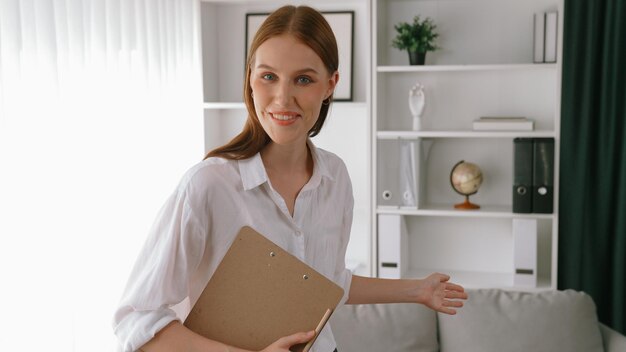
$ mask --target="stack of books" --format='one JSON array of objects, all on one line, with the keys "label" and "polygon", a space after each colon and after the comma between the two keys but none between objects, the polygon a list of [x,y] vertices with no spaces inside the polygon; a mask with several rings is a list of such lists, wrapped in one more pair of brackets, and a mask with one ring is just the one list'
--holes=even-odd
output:
[{"label": "stack of books", "polygon": [[532,131],[534,128],[534,121],[524,117],[481,117],[473,121],[473,129],[479,131]]}]

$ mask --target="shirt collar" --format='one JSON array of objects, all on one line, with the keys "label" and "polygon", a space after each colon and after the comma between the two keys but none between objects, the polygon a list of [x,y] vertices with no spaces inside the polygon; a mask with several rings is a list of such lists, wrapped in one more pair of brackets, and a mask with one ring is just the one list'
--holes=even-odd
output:
[{"label": "shirt collar", "polygon": [[258,153],[253,156],[247,159],[243,159],[238,161],[239,169],[241,177],[244,190],[249,190],[254,188],[266,182],[268,179],[261,157],[260,153]]},{"label": "shirt collar", "polygon": [[[240,173],[244,190],[249,190],[259,186],[269,180],[263,164],[260,153],[258,153],[247,159],[239,160],[238,163]],[[330,172],[324,159],[320,157],[318,150],[309,138],[307,144],[311,152],[314,164],[313,174],[308,184],[313,188],[318,186],[323,176],[334,182],[334,177]]]}]

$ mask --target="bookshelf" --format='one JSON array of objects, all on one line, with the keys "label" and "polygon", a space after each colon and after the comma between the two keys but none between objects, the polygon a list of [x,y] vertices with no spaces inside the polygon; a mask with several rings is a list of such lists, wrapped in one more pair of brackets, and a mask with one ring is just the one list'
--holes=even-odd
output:
[{"label": "bookshelf", "polygon": [[[556,288],[558,230],[558,157],[561,65],[560,61],[563,5],[561,0],[373,0],[372,5],[372,136],[372,198],[374,218],[372,240],[375,274],[382,277],[423,277],[436,271],[449,273],[455,281],[472,288],[487,287],[532,291]],[[518,214],[512,212],[513,141],[515,137],[555,138],[554,209],[553,214]],[[409,66],[407,54],[391,47],[391,39],[395,36],[394,23],[409,22],[417,15],[432,18],[438,26],[440,51],[428,52],[424,66]],[[514,279],[514,247],[513,222],[520,219],[537,221],[537,283],[533,286],[516,285]],[[533,17],[535,12],[559,11],[558,61],[554,63],[533,63]],[[460,159],[479,164],[485,179],[477,194],[471,196],[472,202],[480,204],[482,209],[474,211],[455,210],[452,205],[463,200],[449,185],[451,167]],[[534,131],[473,131],[472,121],[481,116],[524,116],[535,120]],[[400,150],[411,142],[415,151],[417,206],[403,206]],[[425,86],[426,102],[421,131],[414,131],[407,99],[409,90],[417,81]],[[395,236],[379,225],[380,218],[396,216],[402,224],[402,235]],[[404,247],[395,254],[398,270],[381,269],[382,261],[388,262],[389,249]],[[392,199],[383,197],[383,191],[391,191]]]}]

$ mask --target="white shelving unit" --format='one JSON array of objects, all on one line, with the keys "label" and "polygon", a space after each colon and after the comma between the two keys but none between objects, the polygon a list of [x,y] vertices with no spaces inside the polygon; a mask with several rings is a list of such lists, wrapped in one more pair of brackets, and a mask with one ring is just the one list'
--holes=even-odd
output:
[{"label": "white shelving unit", "polygon": [[[313,139],[317,146],[335,153],[344,160],[352,178],[355,200],[352,240],[348,247],[347,265],[358,274],[371,275],[373,270],[370,245],[371,217],[370,157],[370,84],[371,80],[370,67],[371,38],[369,27],[371,15],[371,9],[369,0],[349,0],[345,1],[323,0],[317,1],[295,0],[288,3],[294,5],[307,5],[322,11],[354,11],[354,23],[352,83],[352,101],[334,102],[322,132]],[[287,3],[275,0],[200,0],[201,41],[203,70],[203,101],[206,151],[224,144],[240,132],[247,117],[243,97],[246,13],[268,13]],[[364,151],[355,154],[355,149]]]},{"label": "white shelving unit", "polygon": [[526,137],[554,137],[554,131],[521,131],[517,132],[511,131],[502,132],[482,131],[377,131],[377,138],[380,140],[416,140],[420,138],[505,138]]},{"label": "white shelving unit", "polygon": [[464,71],[486,71],[509,70],[543,69],[554,69],[558,65],[551,63],[533,64],[509,64],[487,65],[480,65],[476,64],[472,65],[443,65],[415,66],[380,66],[376,68],[378,72],[406,72],[404,73],[413,72],[441,72]]},{"label": "white shelving unit", "polygon": [[[533,64],[533,13],[555,11],[562,15],[562,0],[373,0],[372,65],[372,200],[375,217],[372,235],[373,257],[377,275],[389,272],[383,266],[381,251],[388,255],[387,247],[397,248],[398,273],[403,277],[424,277],[435,271],[449,273],[453,280],[471,288],[492,287],[532,291],[556,288],[558,228],[558,148],[560,137],[560,62]],[[555,139],[554,214],[518,214],[512,212],[513,139],[517,137],[551,137]],[[431,17],[438,26],[440,50],[428,53],[425,66],[408,66],[408,54],[391,47],[390,43],[395,35],[393,25],[401,21],[410,22],[418,13],[422,18]],[[512,223],[514,219],[537,219],[537,286],[514,286],[513,242]],[[479,164],[485,179],[477,194],[470,197],[471,201],[481,205],[481,209],[474,211],[455,210],[453,205],[464,200],[449,185],[450,170],[461,159]],[[399,159],[401,146],[411,142],[418,147],[414,160],[419,170],[416,207],[402,206],[399,172],[402,164]],[[481,116],[525,116],[535,121],[535,131],[472,131],[472,121]],[[420,132],[411,130],[412,121],[407,99],[409,90],[417,81],[425,86],[426,104]],[[378,225],[378,217],[400,215],[403,230],[401,236],[392,235]],[[559,18],[559,62],[562,26]],[[391,200],[382,196],[384,191],[391,191]]]}]

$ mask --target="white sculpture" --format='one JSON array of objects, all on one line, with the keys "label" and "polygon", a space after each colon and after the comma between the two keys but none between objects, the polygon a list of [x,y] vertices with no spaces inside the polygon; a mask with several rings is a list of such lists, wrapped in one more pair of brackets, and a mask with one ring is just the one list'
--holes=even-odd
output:
[{"label": "white sculpture", "polygon": [[425,99],[424,86],[418,82],[410,89],[409,94],[409,106],[413,119],[413,130],[421,130],[421,118],[425,105]]}]

